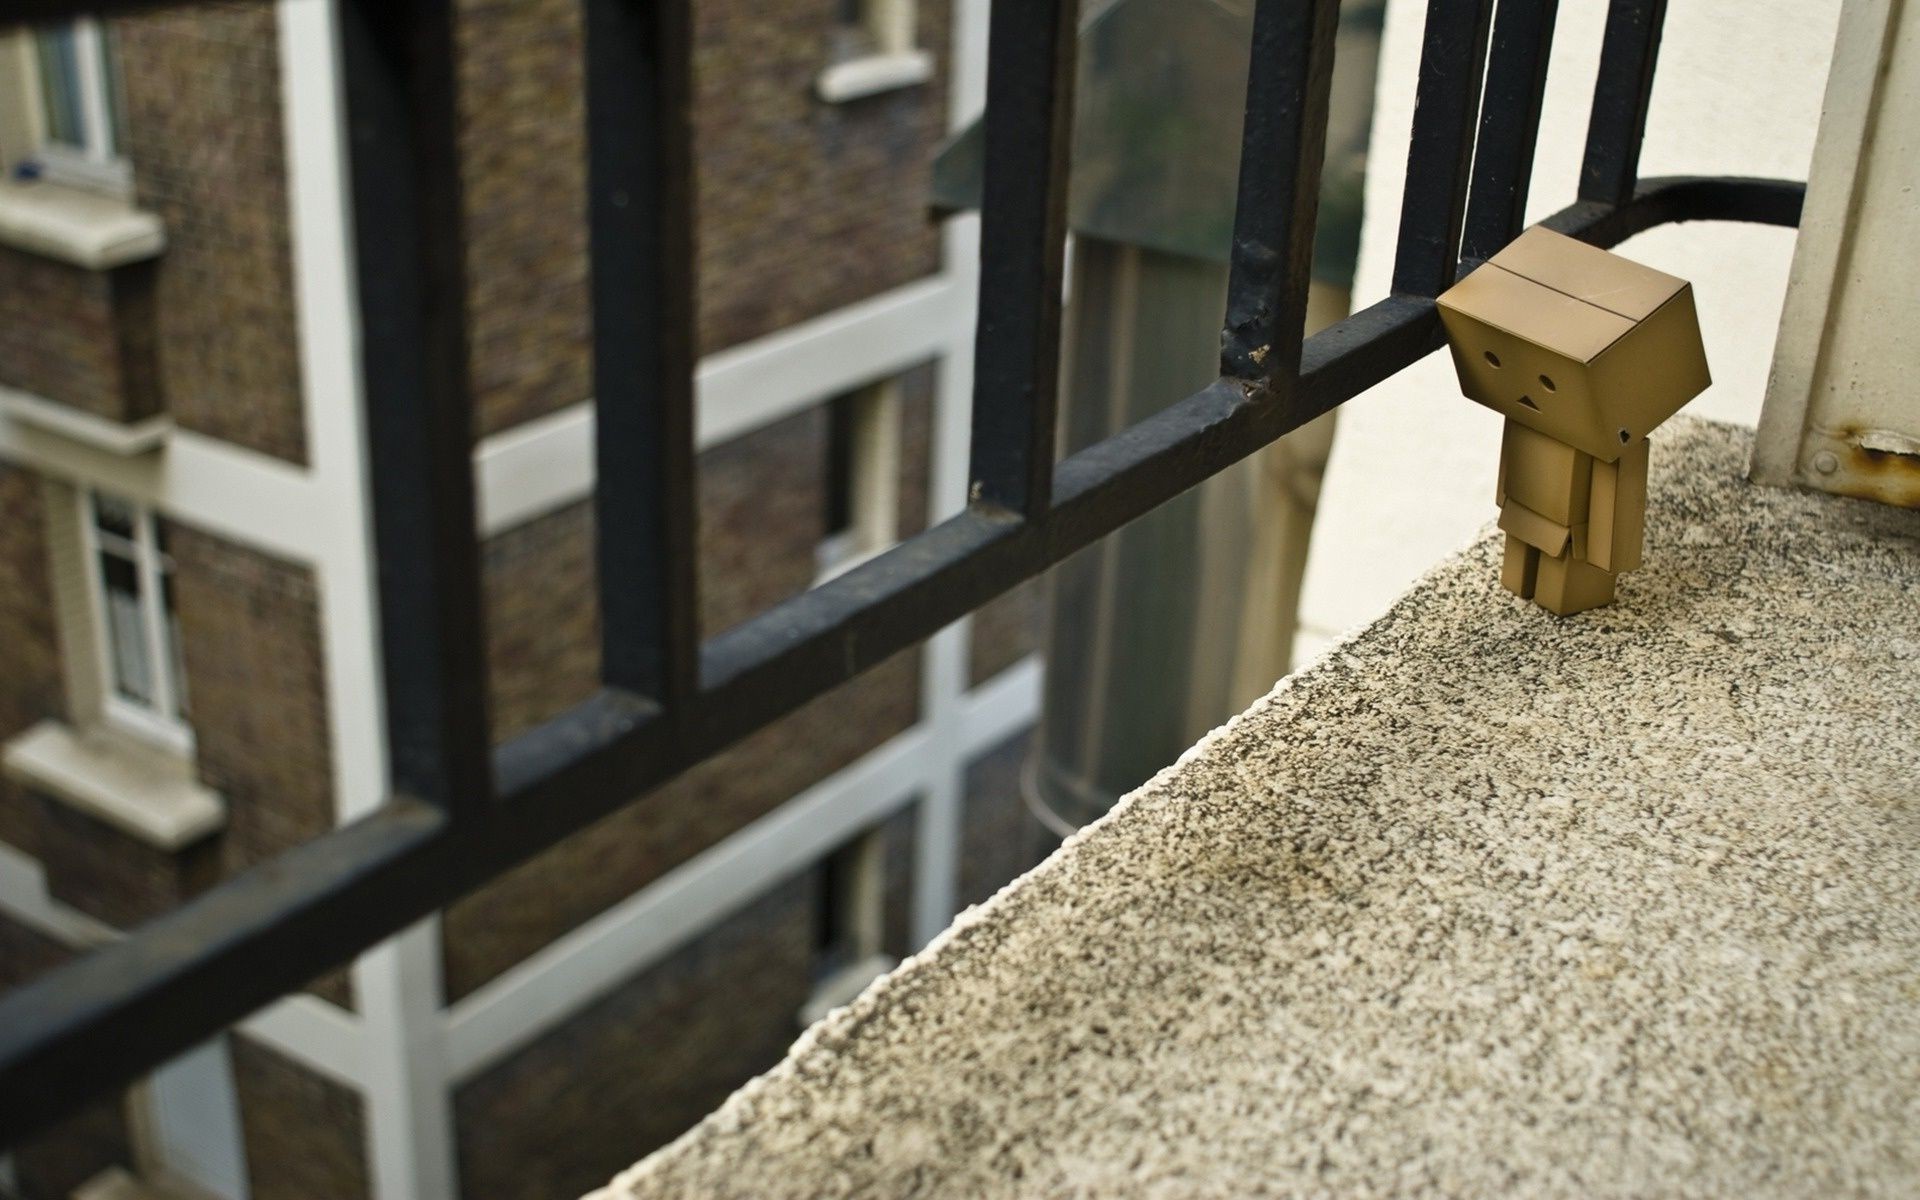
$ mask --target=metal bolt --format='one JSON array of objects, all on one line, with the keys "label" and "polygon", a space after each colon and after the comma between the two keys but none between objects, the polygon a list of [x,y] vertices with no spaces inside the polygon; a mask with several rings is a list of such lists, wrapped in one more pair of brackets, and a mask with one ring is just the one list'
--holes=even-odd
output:
[{"label": "metal bolt", "polygon": [[1812,465],[1817,472],[1824,475],[1833,474],[1838,468],[1839,462],[1835,454],[1830,451],[1824,451],[1817,452],[1812,461]]}]

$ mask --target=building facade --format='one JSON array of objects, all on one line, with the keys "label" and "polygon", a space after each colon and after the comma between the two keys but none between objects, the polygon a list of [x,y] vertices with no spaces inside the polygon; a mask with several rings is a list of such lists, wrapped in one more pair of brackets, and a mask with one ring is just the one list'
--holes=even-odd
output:
[{"label": "building facade", "polygon": [[[0,32],[0,887],[0,987],[22,981],[379,803],[386,771],[332,0],[269,0]],[[578,1193],[679,1131],[780,1054],[809,1017],[840,1001],[1031,862],[1040,842],[1016,795],[1020,744],[1037,704],[1030,597],[1016,593],[541,855],[0,1161],[0,1188],[28,1196],[196,1193],[239,1198],[541,1196]],[[697,0],[695,38],[701,622],[717,633],[961,506],[964,488],[974,255],[971,226],[928,219],[926,168],[945,131],[980,108],[981,0]],[[461,0],[461,81],[476,460],[495,737],[512,737],[584,697],[596,682],[590,360],[579,8],[566,0]]]}]

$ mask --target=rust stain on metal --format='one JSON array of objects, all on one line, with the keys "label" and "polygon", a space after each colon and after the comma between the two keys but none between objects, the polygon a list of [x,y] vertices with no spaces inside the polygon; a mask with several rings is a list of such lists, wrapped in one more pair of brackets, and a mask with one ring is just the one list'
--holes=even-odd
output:
[{"label": "rust stain on metal", "polygon": [[1899,447],[1913,444],[1912,439],[1849,427],[1836,430],[1833,435],[1845,448],[1842,468],[1831,481],[1831,491],[1905,508],[1920,508],[1920,453]]}]

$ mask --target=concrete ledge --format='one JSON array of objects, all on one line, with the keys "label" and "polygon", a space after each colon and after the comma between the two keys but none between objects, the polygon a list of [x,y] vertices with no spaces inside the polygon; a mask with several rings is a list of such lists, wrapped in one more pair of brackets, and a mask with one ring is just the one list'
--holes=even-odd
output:
[{"label": "concrete ledge", "polygon": [[801,1038],[787,1060],[678,1141],[619,1179],[599,1197],[848,1195],[1915,1195],[1920,1177],[1920,514],[1745,484],[1747,435],[1683,420],[1656,435],[1646,568],[1622,579],[1618,604],[1562,620],[1502,592],[1491,538],[1439,566],[1385,616],[1215,734],[1037,869]]},{"label": "concrete ledge", "polygon": [[829,103],[845,103],[889,91],[926,83],[933,76],[933,59],[929,52],[920,49],[869,55],[832,65],[823,70],[816,80],[816,91],[820,99]]},{"label": "concrete ledge", "polygon": [[104,727],[80,732],[56,721],[43,721],[4,746],[0,758],[7,776],[164,851],[178,851],[220,830],[226,822],[225,800],[194,778],[191,763],[180,757]]},{"label": "concrete ledge", "polygon": [[49,257],[89,270],[105,270],[158,256],[166,246],[164,225],[158,215],[138,209],[123,199],[46,181],[26,182],[0,180],[0,243]]},{"label": "concrete ledge", "polygon": [[121,457],[131,457],[163,449],[173,430],[173,419],[165,414],[158,414],[126,424],[82,410],[63,403],[0,385],[0,416]]}]

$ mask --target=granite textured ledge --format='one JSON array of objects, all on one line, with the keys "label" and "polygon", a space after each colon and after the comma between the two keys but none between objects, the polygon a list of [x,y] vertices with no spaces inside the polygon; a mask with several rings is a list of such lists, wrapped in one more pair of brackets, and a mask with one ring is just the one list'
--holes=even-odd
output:
[{"label": "granite textured ledge", "polygon": [[800,1039],[788,1059],[680,1140],[618,1178],[600,1197],[1099,1195],[1918,1195],[1920,1176],[1920,514],[1745,484],[1747,434],[1682,420],[1656,438],[1647,567],[1623,580],[1617,605],[1561,620],[1500,591],[1491,539],[1440,565],[1390,612],[1202,743],[1044,864]]}]

